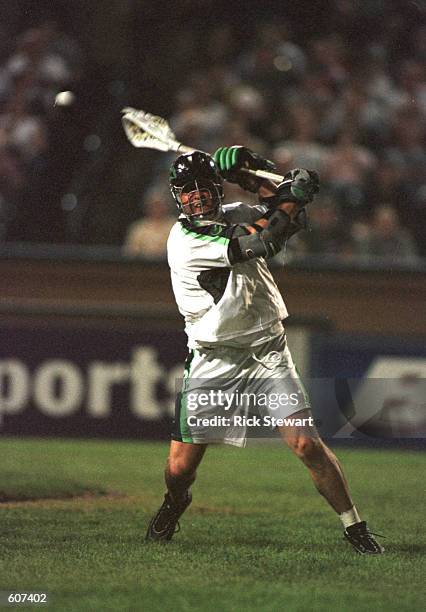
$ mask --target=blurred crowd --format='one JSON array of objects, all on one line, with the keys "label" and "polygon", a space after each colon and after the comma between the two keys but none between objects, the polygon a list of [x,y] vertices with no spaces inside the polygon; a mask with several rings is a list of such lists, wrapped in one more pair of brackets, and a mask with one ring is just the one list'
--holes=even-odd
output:
[{"label": "blurred crowd", "polygon": [[[212,153],[219,146],[238,144],[247,146],[276,163],[278,172],[283,174],[295,166],[318,170],[321,178],[321,194],[309,208],[310,228],[289,241],[286,258],[309,254],[331,255],[342,261],[377,257],[410,262],[426,255],[424,235],[426,228],[426,156],[425,143],[426,97],[425,65],[426,53],[426,27],[420,23],[409,31],[403,18],[393,14],[383,16],[383,27],[374,32],[374,37],[360,44],[355,36],[347,35],[345,28],[354,16],[350,14],[347,21],[340,19],[340,29],[300,40],[288,23],[267,21],[258,25],[254,36],[243,49],[237,46],[234,27],[221,25],[203,34],[201,45],[189,37],[177,42],[178,53],[184,44],[189,45],[192,53],[203,53],[200,65],[187,72],[176,95],[175,110],[170,121],[179,141]],[[157,177],[146,193],[146,216],[132,226],[126,240],[127,253],[137,252],[134,242],[137,227],[149,222],[153,190],[157,197],[163,188],[164,204],[170,199],[164,189],[167,180],[166,167],[173,157],[163,157],[155,173]],[[227,200],[255,201],[250,195],[228,184],[225,191]]]},{"label": "blurred crowd", "polygon": [[[55,124],[57,120],[56,99],[58,92],[74,88],[81,77],[82,63],[82,53],[77,42],[59,29],[56,20],[47,20],[38,26],[26,29],[13,40],[4,45],[0,67],[0,240],[47,240],[56,233],[61,222],[54,210],[60,197],[56,184],[58,176],[57,165],[63,160],[54,160],[55,146]],[[68,98],[63,95],[61,103],[72,100],[72,94],[68,94]],[[62,141],[62,148],[66,150],[66,143]]]},{"label": "blurred crowd", "polygon": [[[425,137],[426,109],[426,26],[416,14],[398,10],[399,2],[330,0],[327,20],[309,22],[309,12],[264,20],[252,9],[247,25],[220,17],[202,26],[199,16],[167,29],[167,45],[161,43],[161,31],[154,59],[145,48],[140,71],[130,75],[141,87],[154,68],[164,93],[163,109],[168,105],[168,119],[180,142],[212,153],[220,146],[241,144],[274,161],[281,175],[295,166],[318,170],[321,178],[321,194],[309,208],[309,229],[288,241],[287,258],[314,254],[329,255],[342,262],[361,258],[367,261],[377,257],[414,263],[426,255],[426,160]],[[87,57],[78,41],[63,30],[54,19],[47,19],[35,27],[27,28],[0,50],[0,240],[59,241],[64,224],[62,205],[73,199],[66,192],[81,153],[74,151],[72,160],[62,132],[54,131],[58,120],[56,98],[58,91],[75,90],[84,82]],[[126,254],[164,257],[166,235],[177,214],[168,189],[168,168],[175,155],[138,153],[145,166],[151,164],[132,218],[136,219],[121,236]],[[226,183],[226,201],[255,201],[254,196]],[[70,129],[84,131],[77,116]],[[119,152],[114,158],[114,166],[120,167]],[[145,110],[156,113],[151,100]],[[182,4],[189,11],[192,4],[186,0]],[[107,224],[108,217],[103,214],[102,223]]]}]

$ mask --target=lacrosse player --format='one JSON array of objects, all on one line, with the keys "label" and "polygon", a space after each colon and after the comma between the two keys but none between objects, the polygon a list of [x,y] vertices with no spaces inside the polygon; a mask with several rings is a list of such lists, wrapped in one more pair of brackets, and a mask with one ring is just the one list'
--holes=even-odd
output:
[{"label": "lacrosse player", "polygon": [[[212,400],[189,407],[192,390],[210,390],[223,397],[225,388],[230,398],[246,388],[255,389],[257,398],[263,393],[269,396],[285,393],[292,401],[280,406],[277,414],[282,418],[297,416],[296,425],[277,426],[281,437],[306,466],[317,489],[339,516],[343,524],[345,537],[361,554],[379,554],[384,551],[360,518],[349,493],[348,486],[337,458],[320,438],[313,423],[309,401],[301,383],[288,348],[282,322],[288,315],[286,307],[265,261],[280,252],[289,237],[305,226],[305,206],[313,200],[319,189],[319,179],[315,172],[302,169],[291,170],[278,185],[249,174],[245,170],[272,170],[274,165],[243,146],[219,148],[213,157],[196,150],[182,155],[171,165],[170,187],[180,215],[168,238],[168,256],[174,292],[178,307],[185,320],[189,349],[182,390],[176,405],[175,423],[165,475],[167,490],[163,504],[150,522],[146,536],[146,541],[168,541],[175,534],[179,519],[192,500],[190,489],[207,446],[212,441],[244,446],[248,432],[243,419],[236,428],[231,422],[231,410],[218,427],[209,427],[220,406]],[[254,207],[238,203],[224,205],[223,179],[259,195],[260,204]],[[268,406],[263,406],[263,415],[272,414]]]}]

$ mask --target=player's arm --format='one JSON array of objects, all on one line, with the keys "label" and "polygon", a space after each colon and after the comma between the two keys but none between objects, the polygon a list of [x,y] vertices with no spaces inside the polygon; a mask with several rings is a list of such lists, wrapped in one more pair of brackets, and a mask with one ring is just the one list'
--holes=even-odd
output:
[{"label": "player's arm", "polygon": [[239,145],[227,147],[222,147],[217,150],[214,155],[214,159],[217,165],[221,175],[227,182],[237,184],[243,189],[250,192],[259,194],[259,205],[246,206],[248,214],[245,221],[250,223],[254,222],[263,217],[267,209],[266,203],[268,199],[275,195],[277,188],[277,183],[270,180],[254,176],[243,171],[246,170],[263,170],[272,171],[276,169],[275,164],[247,148]]},{"label": "player's arm", "polygon": [[286,175],[283,182],[279,185],[240,171],[244,169],[260,169],[271,170],[275,167],[273,163],[261,157],[244,147],[238,146],[224,147],[217,150],[214,157],[223,177],[229,182],[237,183],[244,189],[254,192],[258,192],[260,201],[262,205],[259,209],[259,216],[251,226],[237,226],[230,242],[228,252],[231,263],[235,263],[257,257],[271,257],[280,251],[286,239],[305,226],[306,222],[304,207],[311,201],[319,189],[319,178],[316,172],[300,169],[293,170]]},{"label": "player's arm", "polygon": [[294,225],[306,205],[313,200],[314,195],[318,190],[318,175],[303,169],[292,170],[291,176],[278,186],[274,195],[267,198],[268,209],[264,216],[257,220],[252,226],[237,226],[228,246],[228,257],[232,264],[258,257],[270,258],[277,254],[282,248],[286,240],[293,231]]}]

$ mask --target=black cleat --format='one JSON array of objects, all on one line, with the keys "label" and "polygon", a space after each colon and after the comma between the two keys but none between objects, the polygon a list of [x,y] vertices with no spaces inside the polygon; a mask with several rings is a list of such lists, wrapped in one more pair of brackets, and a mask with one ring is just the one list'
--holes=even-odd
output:
[{"label": "black cleat", "polygon": [[385,550],[372,536],[380,534],[375,534],[369,531],[365,521],[361,521],[346,528],[344,532],[344,536],[360,554],[383,554]]},{"label": "black cleat", "polygon": [[174,534],[180,529],[178,521],[180,517],[192,501],[192,495],[188,490],[185,500],[178,505],[173,501],[169,493],[165,494],[164,502],[158,511],[151,520],[146,534],[145,541],[170,541]]}]

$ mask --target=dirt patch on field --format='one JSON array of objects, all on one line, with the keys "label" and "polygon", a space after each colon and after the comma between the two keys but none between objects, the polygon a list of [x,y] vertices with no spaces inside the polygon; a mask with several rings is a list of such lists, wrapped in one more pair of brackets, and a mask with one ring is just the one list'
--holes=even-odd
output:
[{"label": "dirt patch on field", "polygon": [[37,502],[62,501],[79,500],[99,500],[97,499],[108,500],[121,499],[127,496],[119,491],[117,491],[94,489],[88,487],[78,490],[80,491],[64,491],[52,492],[48,494],[36,495],[29,495],[24,492],[12,492],[0,491],[0,505],[20,503]]}]

